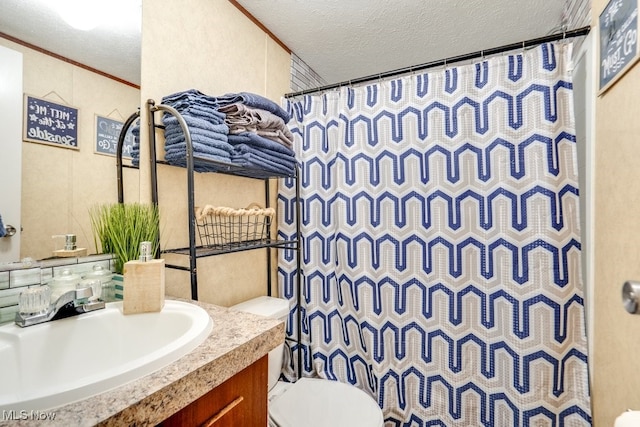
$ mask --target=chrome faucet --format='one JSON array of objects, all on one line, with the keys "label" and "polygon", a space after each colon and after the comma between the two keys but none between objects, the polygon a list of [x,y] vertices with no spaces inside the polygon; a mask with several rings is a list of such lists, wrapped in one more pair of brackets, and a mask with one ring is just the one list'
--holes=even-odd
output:
[{"label": "chrome faucet", "polygon": [[48,303],[50,292],[47,286],[41,286],[36,288],[30,288],[24,291],[20,296],[20,300],[19,309],[15,317],[15,324],[21,327],[25,327],[67,317],[100,309],[105,308],[105,302],[98,299],[93,299],[93,290],[91,286],[83,287],[68,291],[59,296],[55,302]]}]

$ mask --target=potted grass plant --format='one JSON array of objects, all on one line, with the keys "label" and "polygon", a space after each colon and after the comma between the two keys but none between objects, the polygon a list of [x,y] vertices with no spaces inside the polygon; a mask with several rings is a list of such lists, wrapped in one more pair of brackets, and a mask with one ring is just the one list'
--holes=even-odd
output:
[{"label": "potted grass plant", "polygon": [[91,208],[89,212],[96,250],[100,253],[112,253],[115,258],[115,273],[122,276],[124,264],[128,261],[138,259],[141,242],[148,241],[152,243],[152,253],[156,254],[159,249],[159,211],[157,206],[152,204],[130,203],[112,203],[97,205]]}]

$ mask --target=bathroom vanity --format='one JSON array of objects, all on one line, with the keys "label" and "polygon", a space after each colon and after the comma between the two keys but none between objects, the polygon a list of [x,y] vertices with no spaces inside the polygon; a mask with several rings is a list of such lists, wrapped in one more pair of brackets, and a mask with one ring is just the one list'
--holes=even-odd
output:
[{"label": "bathroom vanity", "polygon": [[258,426],[267,425],[267,415],[268,411],[265,393],[268,389],[267,380],[268,358],[265,356],[249,366],[180,411],[161,423],[162,427],[204,426],[211,427]]},{"label": "bathroom vanity", "polygon": [[[284,325],[281,321],[226,309],[222,307],[195,301],[188,301],[205,309],[214,321],[213,330],[201,345],[182,358],[140,379],[111,390],[68,405],[47,410],[42,412],[53,417],[53,425],[92,426],[96,425],[111,426],[200,425],[204,423],[218,427],[236,425],[267,425],[267,353],[284,341]],[[11,425],[42,425],[31,411],[23,419],[10,421]]]}]

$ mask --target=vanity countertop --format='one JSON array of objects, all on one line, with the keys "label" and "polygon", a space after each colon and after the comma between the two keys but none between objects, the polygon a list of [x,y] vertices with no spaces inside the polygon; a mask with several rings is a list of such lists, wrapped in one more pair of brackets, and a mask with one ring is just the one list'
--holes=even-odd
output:
[{"label": "vanity countertop", "polygon": [[[187,301],[205,308],[213,319],[214,327],[208,338],[192,352],[173,363],[151,374],[112,390],[72,404],[44,411],[55,416],[53,424],[69,426],[135,426],[156,425],[259,359],[284,341],[284,323],[278,320],[230,310],[222,307],[195,301]],[[30,420],[12,421],[12,425],[42,425],[42,421]],[[25,417],[33,418],[29,412]]]}]

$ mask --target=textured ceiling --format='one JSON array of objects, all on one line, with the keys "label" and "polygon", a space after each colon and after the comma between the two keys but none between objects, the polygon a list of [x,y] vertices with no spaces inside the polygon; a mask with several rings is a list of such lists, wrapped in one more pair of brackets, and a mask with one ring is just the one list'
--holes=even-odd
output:
[{"label": "textured ceiling", "polygon": [[[545,35],[561,29],[564,0],[236,0],[330,84],[507,44]],[[109,24],[88,32],[72,30],[51,7],[57,0],[0,0],[0,31],[9,35],[133,83],[140,84],[140,40],[139,35],[140,9],[134,0],[108,0],[107,5],[118,13]]]},{"label": "textured ceiling", "polygon": [[539,37],[561,30],[564,0],[304,0],[236,0],[268,28],[306,63],[329,83],[335,83],[459,55]]}]

